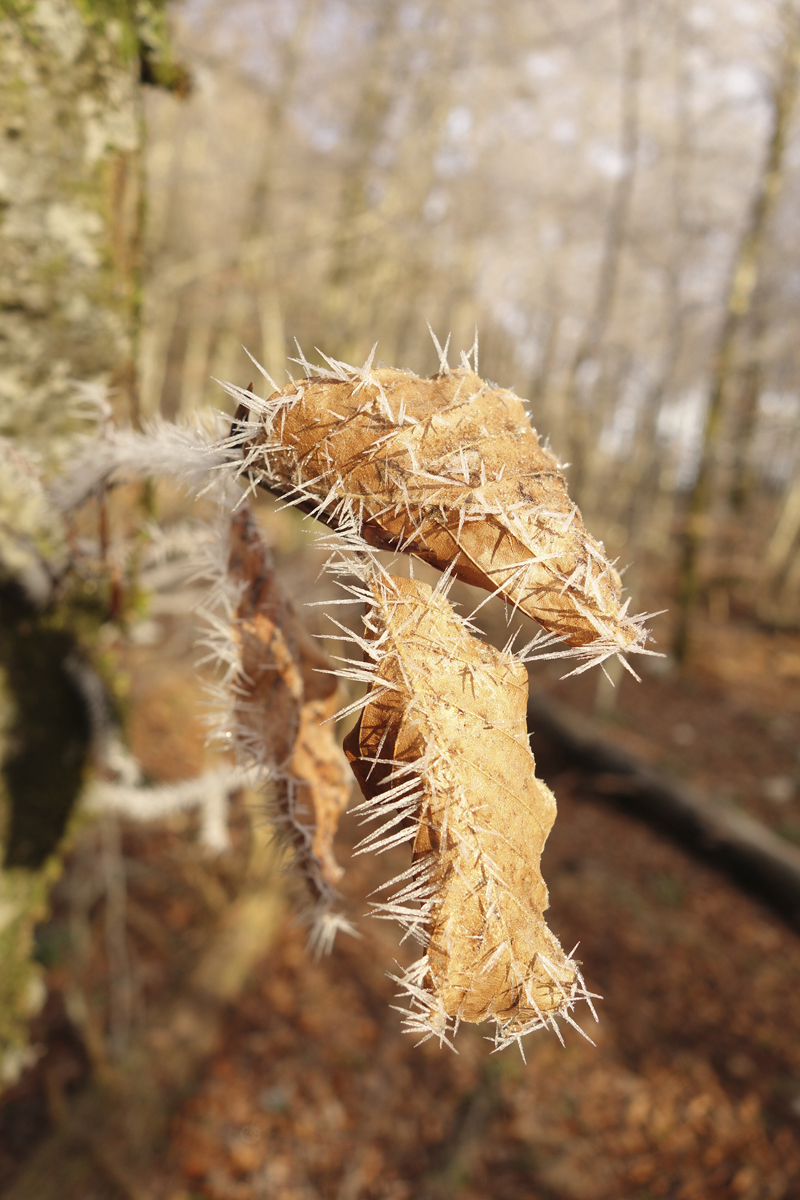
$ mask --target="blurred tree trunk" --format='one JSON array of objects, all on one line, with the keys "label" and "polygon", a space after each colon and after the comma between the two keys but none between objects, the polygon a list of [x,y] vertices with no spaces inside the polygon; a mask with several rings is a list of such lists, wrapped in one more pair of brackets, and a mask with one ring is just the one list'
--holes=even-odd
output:
[{"label": "blurred tree trunk", "polygon": [[286,339],[282,309],[280,280],[275,250],[275,174],[288,112],[304,48],[318,8],[318,0],[301,0],[294,27],[281,48],[279,77],[271,88],[264,112],[264,143],[242,235],[244,246],[258,238],[264,243],[251,259],[249,273],[253,281],[261,333],[262,364],[278,378],[284,369],[286,356]]},{"label": "blurred tree trunk", "polygon": [[666,333],[658,374],[649,388],[629,465],[629,483],[621,498],[625,508],[618,518],[628,531],[631,546],[640,546],[652,531],[656,497],[662,486],[657,435],[659,413],[675,382],[684,347],[687,319],[687,308],[683,294],[682,279],[686,265],[690,234],[686,217],[686,196],[693,155],[693,126],[690,114],[691,75],[687,68],[683,13],[679,5],[675,12],[673,52],[675,121],[675,145],[669,192],[671,232],[663,274],[664,306]]},{"label": "blurred tree trunk", "polygon": [[139,260],[142,197],[140,148],[141,118],[139,95],[140,61],[134,47],[123,53],[101,23],[88,21],[76,0],[55,1],[0,9],[0,118],[4,131],[0,153],[3,192],[0,202],[0,350],[5,368],[0,379],[0,431],[44,443],[64,427],[74,380],[101,380],[113,388],[118,415],[136,418],[137,396],[134,368],[140,283]]},{"label": "blurred tree trunk", "polygon": [[358,282],[364,272],[365,254],[371,205],[368,190],[369,177],[374,168],[375,153],[384,135],[385,122],[395,94],[399,63],[397,27],[401,5],[399,0],[382,0],[376,11],[368,68],[364,76],[350,133],[351,150],[345,165],[338,210],[330,240],[330,265],[326,283],[324,327],[336,355],[346,359],[353,354],[360,337],[359,321],[360,311],[354,312]]},{"label": "blurred tree trunk", "polygon": [[[434,245],[444,219],[426,215],[426,203],[437,184],[436,159],[447,115],[453,104],[458,65],[462,52],[452,7],[426,2],[418,8],[416,37],[424,36],[426,55],[411,56],[401,19],[402,7],[390,0],[374,28],[369,70],[361,87],[353,127],[354,146],[347,163],[338,212],[331,235],[331,254],[325,294],[325,325],[344,358],[352,361],[368,351],[375,330],[387,331],[380,345],[380,358],[400,364],[420,357],[421,342],[430,347],[424,328],[426,318],[442,333],[442,341],[457,322],[459,311],[467,311],[466,326],[471,329],[475,319],[474,274],[474,246],[467,236],[455,271],[443,274]],[[464,200],[468,179],[461,182],[459,199],[478,225],[485,217],[477,196],[472,204]],[[402,137],[386,129],[392,107],[407,108]],[[391,166],[380,161],[384,149]]]},{"label": "blurred tree trunk", "polygon": [[[782,53],[771,97],[771,125],[765,157],[738,244],[725,305],[725,313],[712,360],[710,384],[700,458],[695,483],[689,496],[679,572],[678,617],[673,651],[680,662],[690,650],[691,623],[699,592],[699,567],[701,552],[709,540],[713,491],[713,475],[727,411],[735,365],[735,352],[741,331],[751,316],[768,225],[783,183],[786,144],[797,95],[800,54],[800,24],[791,0],[784,7],[782,17],[783,30]],[[740,447],[739,462],[746,462],[746,447]],[[758,396],[753,393],[750,400],[754,411]],[[742,434],[749,425],[745,420]]]},{"label": "blurred tree trunk", "polygon": [[739,399],[738,428],[734,437],[731,494],[731,505],[735,511],[744,512],[755,488],[756,476],[751,455],[751,449],[757,426],[758,404],[764,377],[764,366],[762,358],[762,342],[765,331],[758,308],[754,316],[754,328],[750,339],[752,348],[749,359],[741,373],[741,393]]},{"label": "blurred tree trunk", "polygon": [[[72,409],[76,380],[107,384],[118,418],[136,421],[138,414],[135,362],[140,292],[139,254],[142,216],[140,77],[157,73],[159,13],[155,1],[120,7],[115,21],[106,23],[103,6],[69,0],[19,4],[6,0],[0,6],[0,440],[15,439],[0,469],[0,869],[0,1087],[14,1079],[26,1062],[25,1019],[42,998],[37,969],[30,961],[34,923],[44,915],[49,887],[59,872],[59,846],[81,784],[91,736],[87,701],[81,690],[77,604],[84,633],[109,617],[103,604],[56,590],[53,582],[67,559],[63,528],[37,479],[37,471],[59,464],[76,424]],[[38,468],[28,467],[28,452]]]},{"label": "blurred tree trunk", "polygon": [[[641,47],[638,23],[638,0],[620,0],[620,28],[623,41],[620,104],[620,169],[608,211],[601,263],[592,307],[570,365],[566,385],[565,405],[570,429],[571,489],[581,504],[589,470],[588,455],[595,442],[597,419],[593,420],[591,410],[596,382],[603,365],[597,360],[602,352],[602,343],[613,314],[626,230],[633,195],[640,131],[639,95],[641,76]],[[593,380],[586,377],[591,371],[596,372]]]},{"label": "blurred tree trunk", "polygon": [[798,615],[796,602],[800,583],[800,553],[797,547],[797,540],[800,533],[800,475],[796,475],[787,487],[777,523],[765,551],[761,565],[766,585],[759,599],[757,610],[759,616],[763,621],[780,625],[797,623]]}]

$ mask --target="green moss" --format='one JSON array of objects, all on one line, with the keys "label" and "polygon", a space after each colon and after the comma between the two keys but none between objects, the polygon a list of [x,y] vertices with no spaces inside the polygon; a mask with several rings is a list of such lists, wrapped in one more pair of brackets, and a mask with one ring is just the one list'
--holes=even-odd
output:
[{"label": "green moss", "polygon": [[124,61],[133,61],[139,54],[139,41],[136,24],[136,5],[129,0],[75,0],[76,7],[87,24],[98,32],[105,34],[110,32],[118,52]]},{"label": "green moss", "polygon": [[[188,70],[174,59],[171,48],[167,11],[167,0],[71,0],[85,24],[101,36],[108,38],[123,63],[139,62],[140,81],[183,94],[189,91],[191,84]],[[14,21],[27,42],[38,45],[41,39],[36,27],[34,0],[0,0],[0,17]]]},{"label": "green moss", "polygon": [[31,272],[33,280],[48,283],[52,283],[64,275],[69,269],[69,261],[64,253],[58,253],[45,260],[34,263]]},{"label": "green moss", "polygon": [[[41,35],[33,20],[35,6],[33,0],[0,0],[0,19],[10,20],[15,23],[22,37],[29,45],[37,47],[41,45]],[[4,88],[8,87],[8,80],[3,80]]]},{"label": "green moss", "polygon": [[139,60],[141,82],[184,94],[189,90],[190,82],[187,70],[173,58],[167,16],[167,0],[74,0],[85,21],[93,28],[104,33],[112,33],[118,51],[124,61]]},{"label": "green moss", "polygon": [[[139,62],[140,81],[183,94],[188,92],[191,85],[189,72],[173,58],[167,13],[168,0],[71,0],[86,25],[113,45],[121,61],[127,63]],[[0,19],[9,19],[15,22],[26,41],[38,45],[41,39],[36,27],[34,0],[0,0]]]},{"label": "green moss", "polygon": [[0,16],[20,21],[30,15],[34,7],[33,0],[0,0]]},{"label": "green moss", "polygon": [[[0,1091],[6,1083],[12,1083],[26,1060],[27,1022],[43,997],[44,986],[40,966],[34,959],[36,925],[46,915],[48,894],[60,871],[58,860],[52,856],[40,870],[33,872],[20,868],[0,869],[0,1021]],[[6,672],[0,668],[0,745],[6,744],[15,725],[17,716]],[[10,804],[3,778],[0,773],[0,844],[6,839]]]},{"label": "green moss", "polygon": [[53,857],[40,871],[32,872],[20,868],[3,870],[0,874],[0,961],[4,965],[0,975],[0,1084],[13,1079],[15,1058],[19,1056],[26,1042],[26,1022],[36,1009],[42,988],[41,967],[33,959],[35,925],[46,916],[48,895],[60,872],[60,863]]}]

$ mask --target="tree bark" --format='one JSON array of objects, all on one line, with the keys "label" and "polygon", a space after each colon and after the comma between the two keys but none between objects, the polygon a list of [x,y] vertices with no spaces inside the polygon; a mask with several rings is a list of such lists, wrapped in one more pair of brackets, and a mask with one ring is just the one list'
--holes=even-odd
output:
[{"label": "tree bark", "polygon": [[0,432],[44,444],[64,430],[76,380],[102,380],[113,390],[118,415],[136,419],[138,404],[134,362],[138,315],[142,200],[139,59],[125,59],[102,26],[88,22],[75,0],[55,0],[21,7],[17,17],[0,17],[0,121],[6,134],[0,142],[0,176],[4,181],[0,210],[0,349],[5,368],[0,379]]},{"label": "tree bark", "polygon": [[572,464],[571,487],[580,504],[588,473],[588,451],[594,440],[588,399],[581,391],[592,392],[592,387],[584,389],[581,376],[601,351],[603,339],[613,314],[626,230],[634,187],[639,138],[639,93],[641,70],[641,48],[638,25],[638,0],[621,0],[620,20],[623,43],[623,62],[621,78],[620,150],[622,165],[612,196],[608,212],[601,264],[592,308],[570,366],[566,387],[566,406],[571,427],[570,459]]},{"label": "tree bark", "polygon": [[782,55],[771,99],[771,126],[764,163],[751,202],[736,252],[725,304],[725,315],[714,352],[700,459],[696,479],[688,499],[679,573],[678,618],[674,641],[674,654],[679,661],[685,660],[690,650],[691,624],[700,589],[699,569],[701,554],[710,537],[714,468],[729,402],[737,343],[742,329],[751,314],[769,221],[782,185],[787,137],[796,101],[800,52],[800,29],[792,3],[786,3],[783,14],[785,30]]},{"label": "tree bark", "polygon": [[[26,1063],[26,1021],[32,1014],[30,997],[42,988],[31,955],[34,925],[45,915],[49,889],[59,873],[59,845],[80,786],[89,740],[88,715],[73,673],[78,641],[70,624],[69,603],[54,594],[55,567],[66,558],[64,531],[35,475],[57,463],[77,426],[73,413],[77,380],[107,385],[118,418],[137,421],[138,409],[135,362],[140,287],[141,175],[140,63],[135,35],[123,53],[118,27],[108,29],[100,12],[75,0],[0,6],[0,438],[14,440],[0,467],[0,587],[4,608],[0,624],[0,905],[0,1087],[12,1081]],[[84,625],[106,619],[99,609],[83,616]]]}]

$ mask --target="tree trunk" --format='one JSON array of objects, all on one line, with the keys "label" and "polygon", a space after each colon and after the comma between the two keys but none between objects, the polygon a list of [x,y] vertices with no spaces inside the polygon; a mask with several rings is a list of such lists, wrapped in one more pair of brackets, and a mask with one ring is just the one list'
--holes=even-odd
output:
[{"label": "tree trunk", "polygon": [[726,300],[725,317],[719,334],[713,359],[701,454],[696,480],[688,500],[679,575],[678,602],[679,606],[674,651],[678,661],[685,659],[690,649],[691,621],[698,598],[700,556],[710,536],[713,472],[729,399],[736,346],[741,329],[751,314],[768,224],[782,185],[787,137],[796,99],[800,32],[791,4],[784,8],[785,33],[782,58],[772,95],[771,129],[765,158],[738,245]]},{"label": "tree trunk", "polygon": [[63,602],[54,597],[51,561],[66,554],[61,526],[25,457],[28,451],[46,467],[58,462],[76,421],[72,413],[76,380],[107,384],[119,418],[138,419],[135,363],[139,294],[139,254],[142,208],[140,157],[140,62],[137,36],[120,37],[120,21],[107,31],[100,11],[76,0],[0,5],[0,437],[15,440],[0,469],[0,826],[0,1087],[12,1081],[26,1063],[25,1022],[42,988],[30,957],[34,924],[45,915],[48,890],[59,872],[58,847],[80,785],[89,742],[87,706],[75,679],[76,639]]},{"label": "tree trunk", "polygon": [[572,464],[571,487],[580,504],[586,482],[589,447],[596,443],[589,410],[590,394],[593,387],[584,387],[583,374],[600,353],[604,336],[613,314],[626,228],[633,194],[639,139],[639,92],[641,69],[641,49],[638,25],[638,0],[621,0],[620,17],[623,46],[623,62],[621,78],[620,152],[622,164],[609,207],[601,262],[592,309],[570,366],[566,387],[566,408],[571,429],[570,456]]}]

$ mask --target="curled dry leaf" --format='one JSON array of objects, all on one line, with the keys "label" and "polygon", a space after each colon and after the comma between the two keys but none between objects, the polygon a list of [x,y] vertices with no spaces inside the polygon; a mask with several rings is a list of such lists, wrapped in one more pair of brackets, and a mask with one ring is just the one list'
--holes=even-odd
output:
[{"label": "curled dry leaf", "polygon": [[253,758],[273,768],[282,769],[288,765],[297,738],[304,695],[304,682],[299,663],[298,622],[292,606],[277,583],[272,556],[260,537],[250,509],[243,507],[233,516],[230,528],[229,579],[242,588],[232,627],[232,637],[238,648],[238,672],[232,686],[235,726],[239,747],[248,751]]},{"label": "curled dry leaf", "polygon": [[399,919],[427,950],[402,980],[411,998],[408,1027],[442,1038],[460,1021],[495,1020],[499,1045],[568,1015],[577,999],[587,998],[580,973],[543,920],[549,897],[540,869],[541,852],[556,815],[555,797],[536,776],[526,728],[527,674],[521,663],[470,635],[442,592],[417,581],[382,575],[371,581],[372,604],[366,619],[374,678],[358,723],[345,741],[345,749],[366,800],[360,807],[367,817],[384,817],[384,824],[364,840],[363,848],[382,849],[413,838],[413,867],[395,881],[401,888],[389,903],[378,906],[378,915]]},{"label": "curled dry leaf", "polygon": [[279,788],[291,791],[291,807],[295,819],[302,827],[301,854],[309,853],[328,884],[333,887],[342,877],[343,869],[337,864],[333,852],[333,844],[341,814],[347,806],[350,792],[350,780],[346,760],[333,732],[334,726],[327,723],[335,714],[341,698],[335,688],[328,698],[307,701],[302,707],[298,734],[286,779],[280,781]]},{"label": "curled dry leaf", "polygon": [[238,391],[251,411],[251,421],[237,430],[231,443],[244,449],[244,467],[262,484],[340,528],[349,524],[374,546],[405,550],[443,570],[450,567],[459,578],[501,595],[574,647],[593,646],[588,657],[596,661],[620,651],[642,651],[648,636],[641,619],[629,616],[621,597],[621,580],[599,544],[587,533],[555,456],[540,443],[519,397],[484,381],[465,362],[464,366],[426,379],[390,368],[354,370],[332,361],[334,372],[293,382],[264,402]]},{"label": "curled dry leaf", "polygon": [[232,683],[233,725],[239,750],[251,761],[265,768],[274,781],[275,823],[284,829],[295,852],[296,864],[317,899],[329,904],[342,872],[333,855],[333,843],[340,815],[347,806],[351,786],[347,763],[328,718],[334,715],[340,700],[339,687],[325,655],[320,651],[278,583],[271,554],[260,538],[251,510],[240,507],[230,525],[228,578],[241,589],[231,631],[238,653],[238,669]]}]

